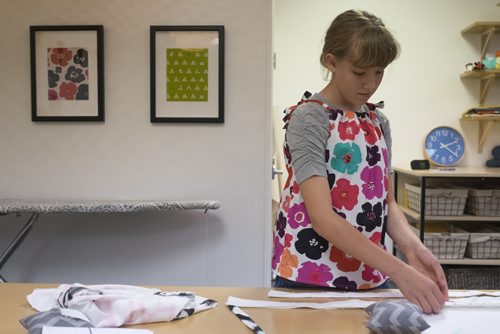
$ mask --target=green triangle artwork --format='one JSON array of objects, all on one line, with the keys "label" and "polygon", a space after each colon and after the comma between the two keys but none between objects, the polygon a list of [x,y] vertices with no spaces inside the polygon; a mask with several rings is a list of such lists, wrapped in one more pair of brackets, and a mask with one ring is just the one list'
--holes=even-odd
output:
[{"label": "green triangle artwork", "polygon": [[170,102],[204,102],[208,101],[208,48],[193,49],[171,48],[166,48],[166,75],[167,79],[166,96],[166,100]]}]

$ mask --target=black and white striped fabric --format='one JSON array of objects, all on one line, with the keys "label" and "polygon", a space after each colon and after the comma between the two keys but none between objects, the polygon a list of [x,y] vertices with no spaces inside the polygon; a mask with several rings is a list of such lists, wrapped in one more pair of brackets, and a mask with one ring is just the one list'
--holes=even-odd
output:
[{"label": "black and white striped fabric", "polygon": [[43,326],[60,327],[94,327],[91,323],[83,320],[63,315],[59,309],[55,309],[49,311],[41,312],[28,316],[20,320],[20,323],[28,330],[29,334],[41,334],[42,332]]},{"label": "black and white striped fabric", "polygon": [[383,301],[371,304],[365,310],[370,316],[367,326],[373,333],[388,334],[415,334],[420,333],[431,326],[426,322],[422,316],[422,309],[418,306],[406,300],[394,300],[392,301]]},{"label": "black and white striped fabric", "polygon": [[254,333],[259,334],[265,334],[264,330],[246,313],[238,307],[233,305],[227,305],[227,306],[231,311],[231,312],[237,316],[244,325],[251,329]]}]

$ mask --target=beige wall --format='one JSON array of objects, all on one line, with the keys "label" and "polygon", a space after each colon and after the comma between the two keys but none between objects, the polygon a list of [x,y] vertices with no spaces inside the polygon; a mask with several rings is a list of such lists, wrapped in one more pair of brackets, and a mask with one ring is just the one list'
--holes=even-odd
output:
[{"label": "beige wall", "polygon": [[[241,0],[124,0],[88,1],[30,0],[2,1],[0,5],[0,156],[0,198],[169,199],[175,200],[204,199],[220,200],[221,208],[205,216],[197,212],[184,212],[149,215],[45,215],[19,250],[1,273],[9,280],[32,281],[120,282],[150,284],[266,285],[269,277],[269,238],[271,141],[270,121],[271,91],[271,2],[266,0],[249,1]],[[150,124],[149,119],[149,25],[224,25],[226,34],[225,124]],[[105,72],[105,105],[106,121],[102,123],[32,123],[30,116],[29,25],[99,24],[104,26]],[[0,217],[0,250],[4,248],[24,218]]]},{"label": "beige wall", "polygon": [[[466,63],[477,61],[480,53],[480,35],[461,36],[460,31],[474,21],[498,21],[500,17],[500,7],[496,6],[497,0],[470,1],[466,0],[415,1],[403,0],[318,0],[306,2],[298,0],[276,0],[274,22],[274,50],[277,54],[277,68],[274,72],[274,103],[279,110],[297,102],[304,90],[315,92],[321,90],[325,85],[318,60],[323,44],[324,33],[335,16],[348,9],[365,9],[381,17],[400,42],[402,49],[401,56],[387,68],[384,81],[373,98],[373,102],[386,101],[384,111],[391,121],[393,137],[393,165],[409,165],[410,160],[424,157],[422,148],[425,135],[433,128],[440,125],[452,126],[460,131],[466,140],[466,154],[460,165],[467,166],[482,166],[491,156],[492,147],[500,144],[500,122],[495,123],[485,143],[483,153],[477,152],[478,126],[477,122],[459,122],[460,115],[468,109],[478,106],[479,80],[461,80],[458,75],[464,71]],[[500,105],[500,80],[496,80],[491,87],[485,105]],[[489,51],[500,50],[500,35],[496,34]]]}]

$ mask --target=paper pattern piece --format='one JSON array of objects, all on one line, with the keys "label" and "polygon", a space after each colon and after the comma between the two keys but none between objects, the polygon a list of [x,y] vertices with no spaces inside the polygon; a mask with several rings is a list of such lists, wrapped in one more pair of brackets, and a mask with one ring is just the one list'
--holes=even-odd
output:
[{"label": "paper pattern piece", "polygon": [[47,53],[48,71],[47,75],[48,79],[48,101],[61,100],[89,100],[89,81],[88,58],[88,51],[84,48],[48,48]]},{"label": "paper pattern piece", "polygon": [[112,328],[85,328],[63,327],[56,327],[44,326],[42,330],[42,334],[153,334],[153,331],[149,330],[141,329],[134,329]]},{"label": "paper pattern piece", "polygon": [[439,314],[425,315],[421,316],[432,326],[423,333],[428,334],[468,334],[472,333],[485,334],[495,334],[499,333],[498,323],[498,319],[500,319],[500,308],[451,308],[445,307]]},{"label": "paper pattern piece", "polygon": [[166,48],[167,60],[167,74],[166,101],[199,102],[208,101],[208,48],[192,49]]},{"label": "paper pattern piece", "polygon": [[233,305],[241,307],[260,308],[270,308],[287,309],[300,308],[323,309],[355,308],[364,308],[376,302],[374,301],[365,301],[356,299],[352,299],[343,301],[336,301],[320,303],[298,302],[280,302],[263,300],[259,300],[243,299],[231,296],[229,296],[225,304]]}]

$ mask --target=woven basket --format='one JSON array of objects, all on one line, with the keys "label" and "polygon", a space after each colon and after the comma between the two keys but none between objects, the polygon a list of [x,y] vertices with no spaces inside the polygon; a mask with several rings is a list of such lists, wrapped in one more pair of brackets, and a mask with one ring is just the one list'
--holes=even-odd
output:
[{"label": "woven basket", "polygon": [[466,207],[466,212],[474,215],[481,216],[500,216],[500,190],[486,189],[470,189],[469,192]]},{"label": "woven basket", "polygon": [[[468,189],[454,188],[426,188],[425,203],[425,214],[435,216],[456,216],[463,215],[468,194]],[[410,208],[416,211],[420,212],[421,192],[421,187],[405,183],[405,187],[408,197],[408,204]]]}]

